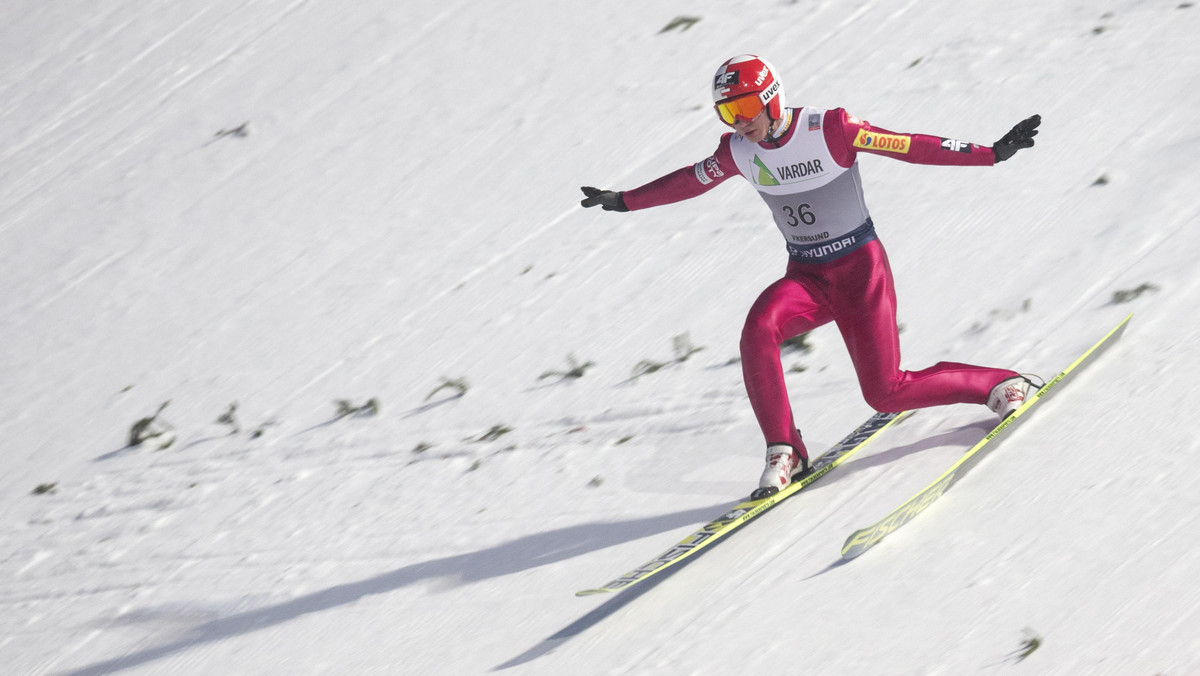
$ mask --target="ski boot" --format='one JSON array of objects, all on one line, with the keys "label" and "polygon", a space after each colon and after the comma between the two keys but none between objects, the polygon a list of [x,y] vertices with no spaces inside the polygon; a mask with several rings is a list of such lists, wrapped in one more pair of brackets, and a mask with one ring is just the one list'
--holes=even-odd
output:
[{"label": "ski boot", "polygon": [[1016,376],[1005,380],[995,386],[990,393],[987,403],[988,408],[996,414],[1002,421],[1010,416],[1024,404],[1031,390],[1036,392],[1038,388],[1032,380],[1025,376]]},{"label": "ski boot", "polygon": [[773,495],[791,483],[794,478],[808,472],[809,468],[807,455],[787,444],[775,444],[768,446],[766,456],[766,466],[760,478],[759,487],[750,496],[752,500],[759,500]]}]

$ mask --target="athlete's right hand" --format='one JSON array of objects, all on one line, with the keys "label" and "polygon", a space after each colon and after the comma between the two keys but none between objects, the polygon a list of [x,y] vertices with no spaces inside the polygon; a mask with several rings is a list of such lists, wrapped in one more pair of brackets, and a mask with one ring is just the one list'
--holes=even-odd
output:
[{"label": "athlete's right hand", "polygon": [[586,207],[601,206],[603,210],[623,212],[628,211],[623,199],[623,193],[615,191],[603,190],[592,187],[580,187],[586,197],[581,202],[581,206]]}]

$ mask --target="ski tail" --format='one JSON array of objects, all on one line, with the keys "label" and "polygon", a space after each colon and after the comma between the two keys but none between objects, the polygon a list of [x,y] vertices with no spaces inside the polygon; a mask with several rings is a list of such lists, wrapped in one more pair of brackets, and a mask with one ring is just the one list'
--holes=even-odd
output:
[{"label": "ski tail", "polygon": [[764,498],[746,500],[707,524],[659,556],[602,586],[577,592],[575,596],[586,596],[619,591],[659,573],[705,549],[800,490],[816,481],[878,437],[885,430],[907,417],[911,412],[877,413],[834,446],[812,462],[808,472],[795,477],[791,483],[778,492]]}]

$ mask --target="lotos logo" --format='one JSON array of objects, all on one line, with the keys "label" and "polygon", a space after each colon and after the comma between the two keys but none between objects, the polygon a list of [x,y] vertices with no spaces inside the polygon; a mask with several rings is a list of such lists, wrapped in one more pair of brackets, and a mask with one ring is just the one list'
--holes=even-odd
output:
[{"label": "lotos logo", "polygon": [[882,134],[870,132],[865,130],[860,130],[854,141],[854,147],[872,150],[891,152],[901,154],[909,153],[911,138],[904,135]]}]

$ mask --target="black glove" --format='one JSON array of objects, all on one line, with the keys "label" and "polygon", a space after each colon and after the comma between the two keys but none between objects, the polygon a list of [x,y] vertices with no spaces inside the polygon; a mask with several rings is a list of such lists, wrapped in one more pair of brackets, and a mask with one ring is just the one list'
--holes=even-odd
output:
[{"label": "black glove", "polygon": [[992,146],[997,163],[1008,159],[1020,149],[1033,147],[1034,143],[1033,137],[1037,135],[1037,129],[1041,121],[1040,115],[1034,115],[1017,124],[1006,134]]},{"label": "black glove", "polygon": [[599,205],[605,210],[612,211],[625,212],[629,210],[626,206],[623,199],[623,193],[614,191],[602,190],[592,187],[581,187],[581,189],[586,196],[581,202],[581,206],[586,207],[591,207]]}]

